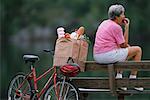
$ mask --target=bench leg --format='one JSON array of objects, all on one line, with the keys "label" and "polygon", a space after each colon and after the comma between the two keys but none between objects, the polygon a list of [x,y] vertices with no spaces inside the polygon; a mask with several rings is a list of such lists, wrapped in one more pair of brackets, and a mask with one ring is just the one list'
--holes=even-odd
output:
[{"label": "bench leg", "polygon": [[125,95],[122,94],[118,95],[118,100],[124,100],[124,96]]}]

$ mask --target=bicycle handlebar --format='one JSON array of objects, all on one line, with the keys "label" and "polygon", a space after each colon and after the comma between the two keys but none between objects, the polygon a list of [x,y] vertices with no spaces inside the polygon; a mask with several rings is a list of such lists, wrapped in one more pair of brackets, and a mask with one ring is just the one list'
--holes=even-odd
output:
[{"label": "bicycle handlebar", "polygon": [[53,58],[54,54],[54,50],[46,49],[42,50],[47,53],[50,53],[52,56]]}]

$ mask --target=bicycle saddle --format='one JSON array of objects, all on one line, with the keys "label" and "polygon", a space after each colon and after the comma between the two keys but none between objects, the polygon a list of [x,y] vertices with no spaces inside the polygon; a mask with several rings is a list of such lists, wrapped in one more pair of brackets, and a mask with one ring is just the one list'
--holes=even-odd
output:
[{"label": "bicycle saddle", "polygon": [[24,55],[23,58],[27,64],[27,62],[30,62],[34,63],[39,60],[39,57],[35,55]]}]

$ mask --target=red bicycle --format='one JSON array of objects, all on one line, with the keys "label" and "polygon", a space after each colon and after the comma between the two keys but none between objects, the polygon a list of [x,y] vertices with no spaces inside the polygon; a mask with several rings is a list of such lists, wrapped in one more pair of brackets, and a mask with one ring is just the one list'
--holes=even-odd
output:
[{"label": "red bicycle", "polygon": [[[79,100],[79,95],[78,88],[73,84],[69,78],[70,77],[65,76],[61,74],[59,76],[58,71],[59,67],[53,66],[55,67],[52,67],[47,70],[42,74],[37,77],[36,74],[36,70],[34,66],[35,62],[37,62],[39,59],[39,57],[35,55],[24,55],[23,58],[27,64],[28,63],[30,66],[31,70],[32,71],[27,74],[20,73],[15,76],[11,81],[10,86],[9,84],[8,95],[8,100]],[[51,74],[47,81],[46,82],[43,88],[39,91],[37,82],[46,76],[50,74]]]}]

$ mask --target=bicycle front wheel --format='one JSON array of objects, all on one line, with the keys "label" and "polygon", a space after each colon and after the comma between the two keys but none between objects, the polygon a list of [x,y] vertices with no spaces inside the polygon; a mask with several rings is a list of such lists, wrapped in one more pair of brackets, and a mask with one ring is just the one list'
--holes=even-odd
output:
[{"label": "bicycle front wheel", "polygon": [[[63,81],[58,81],[55,86],[54,84],[50,86],[48,90],[46,92],[44,96],[44,100],[58,100],[58,96],[59,96],[59,100],[79,100],[79,94],[78,90],[75,86],[74,84],[69,81],[65,81],[64,84],[63,83]],[[58,94],[57,96],[56,94],[56,90]],[[63,85],[63,89],[62,86],[62,84]],[[62,88],[62,92],[61,90]]]},{"label": "bicycle front wheel", "polygon": [[28,80],[25,79],[25,74],[17,74],[11,81],[10,86],[9,84],[8,95],[8,100],[30,100],[31,92],[31,88],[29,83]]}]

